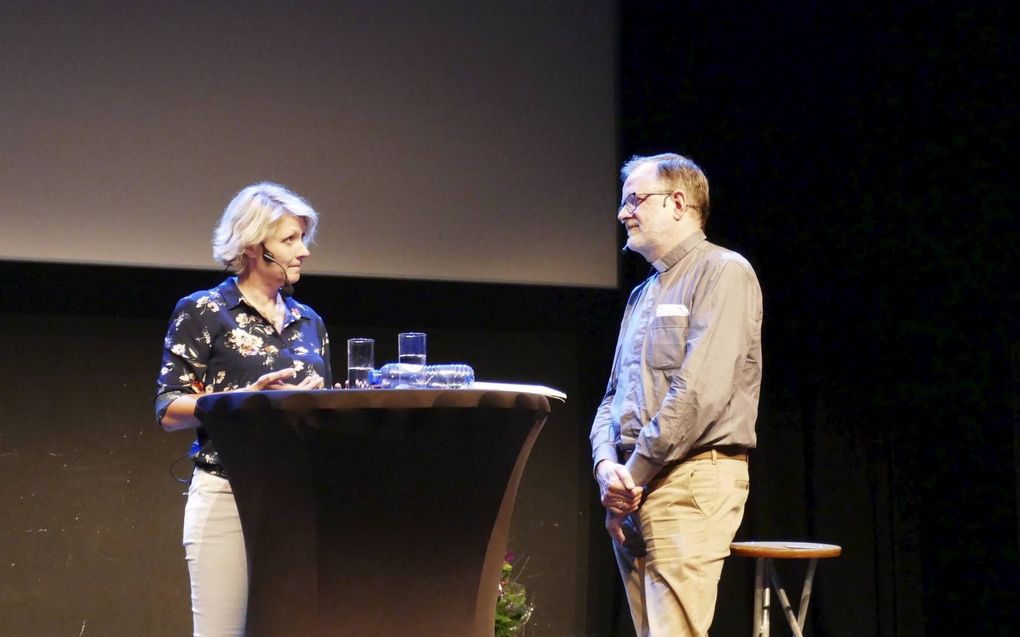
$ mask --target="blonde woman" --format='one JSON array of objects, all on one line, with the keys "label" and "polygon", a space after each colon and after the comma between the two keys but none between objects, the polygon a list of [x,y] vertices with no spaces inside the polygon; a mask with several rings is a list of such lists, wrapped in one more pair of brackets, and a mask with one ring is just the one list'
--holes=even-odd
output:
[{"label": "blonde woman", "polygon": [[315,311],[290,297],[318,225],[318,216],[305,200],[278,184],[258,183],[241,190],[227,206],[213,236],[213,256],[235,273],[216,287],[186,296],[177,303],[166,335],[155,401],[157,420],[166,431],[196,428],[195,466],[185,512],[183,541],[189,570],[195,636],[223,637],[244,635],[247,598],[247,562],[239,518],[231,488],[218,455],[195,416],[196,400],[205,393],[242,390],[313,389],[331,386],[329,342],[323,321]]}]

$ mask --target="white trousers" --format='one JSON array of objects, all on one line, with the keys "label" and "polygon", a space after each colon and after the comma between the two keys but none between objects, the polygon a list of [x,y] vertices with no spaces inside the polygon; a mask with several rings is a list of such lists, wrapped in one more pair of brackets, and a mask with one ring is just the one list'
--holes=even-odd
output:
[{"label": "white trousers", "polygon": [[244,542],[238,512],[229,482],[197,468],[193,475],[184,516],[183,540],[190,576],[194,637],[244,637],[248,584],[248,569]]}]

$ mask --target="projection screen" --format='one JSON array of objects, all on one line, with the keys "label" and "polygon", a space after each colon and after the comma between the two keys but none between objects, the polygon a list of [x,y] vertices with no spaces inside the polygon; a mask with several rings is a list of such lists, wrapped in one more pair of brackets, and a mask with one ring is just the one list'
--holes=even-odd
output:
[{"label": "projection screen", "polygon": [[0,259],[189,268],[213,268],[210,233],[228,200],[245,185],[264,179],[281,183],[307,198],[321,215],[320,233],[305,271],[328,275],[614,287],[617,275],[616,39],[615,3],[607,0],[486,2],[156,2],[5,2],[0,5],[0,189]]}]

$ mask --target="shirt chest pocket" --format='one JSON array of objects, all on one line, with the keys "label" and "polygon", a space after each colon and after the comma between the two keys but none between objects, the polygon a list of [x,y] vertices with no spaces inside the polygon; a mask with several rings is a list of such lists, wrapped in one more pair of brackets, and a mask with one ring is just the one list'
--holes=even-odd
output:
[{"label": "shirt chest pocket", "polygon": [[645,344],[645,356],[648,366],[657,369],[675,369],[680,367],[684,358],[689,327],[689,316],[661,316],[654,319],[650,324]]}]

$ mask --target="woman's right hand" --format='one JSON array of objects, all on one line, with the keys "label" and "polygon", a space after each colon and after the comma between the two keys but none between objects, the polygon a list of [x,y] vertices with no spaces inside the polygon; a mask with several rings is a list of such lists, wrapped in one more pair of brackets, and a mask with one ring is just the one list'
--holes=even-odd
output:
[{"label": "woman's right hand", "polygon": [[292,367],[265,374],[252,384],[238,391],[281,390],[302,390],[321,389],[324,385],[324,379],[317,374],[311,373],[298,383],[288,383],[283,380],[295,378],[298,370]]},{"label": "woman's right hand", "polygon": [[240,389],[237,391],[253,391],[296,388],[296,386],[282,382],[284,379],[295,378],[297,373],[295,368],[291,367],[276,371],[267,373],[259,377],[255,382],[248,386]]}]

